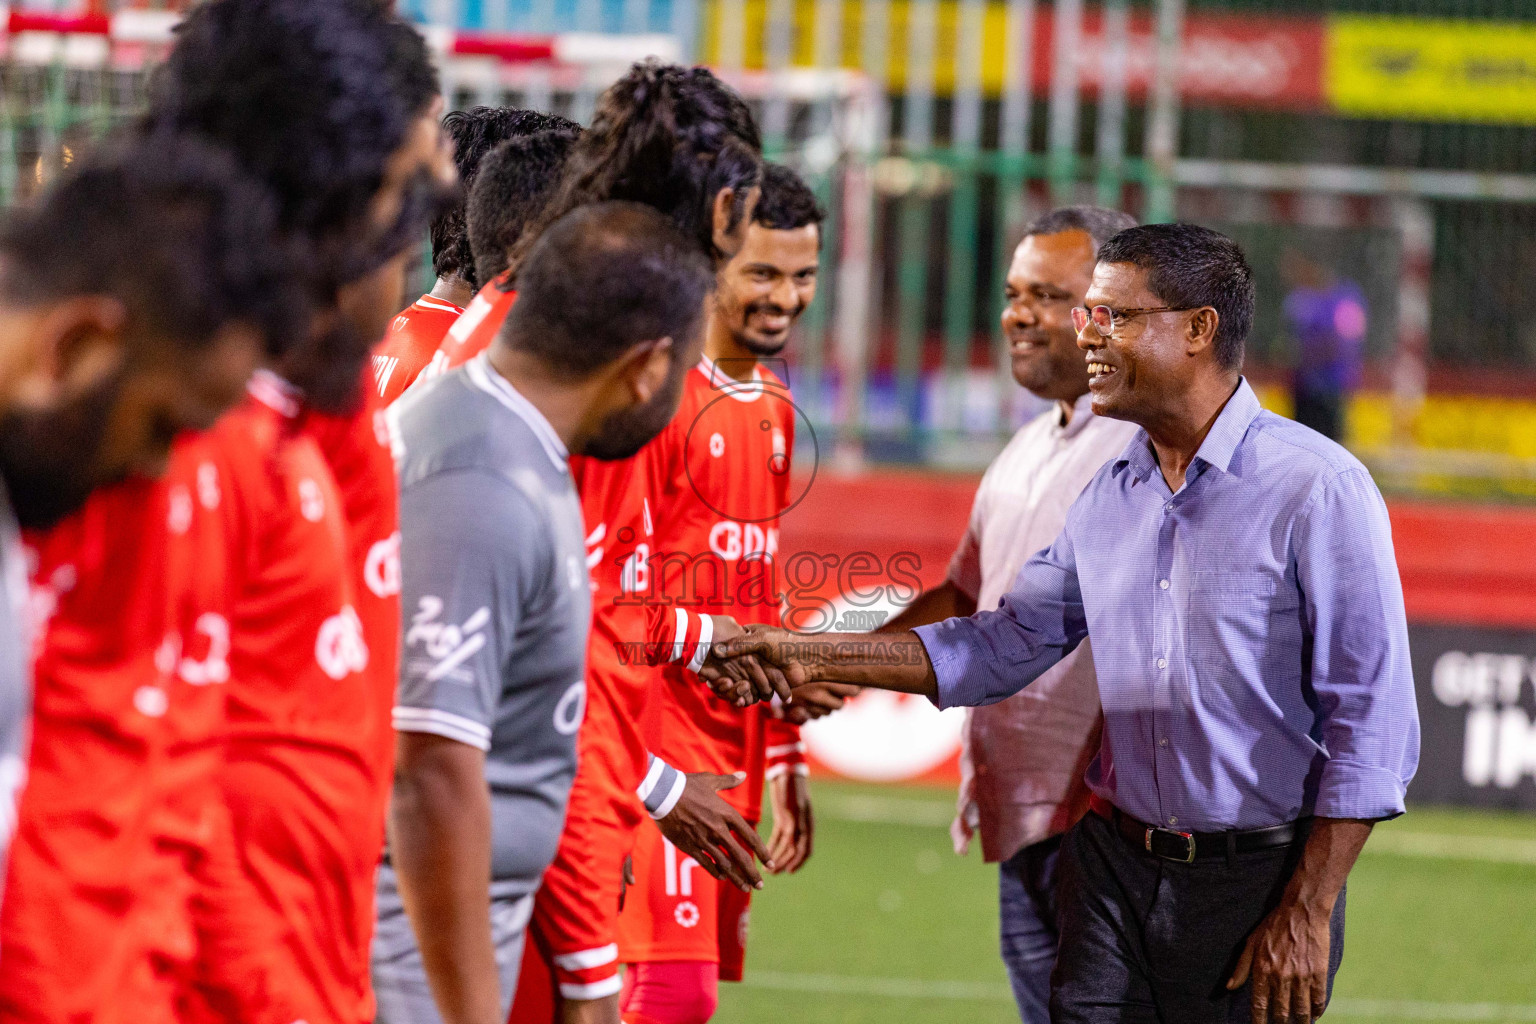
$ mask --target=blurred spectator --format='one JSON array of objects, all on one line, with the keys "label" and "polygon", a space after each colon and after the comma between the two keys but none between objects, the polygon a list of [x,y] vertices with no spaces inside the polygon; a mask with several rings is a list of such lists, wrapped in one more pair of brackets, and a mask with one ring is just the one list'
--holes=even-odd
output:
[{"label": "blurred spectator", "polygon": [[1343,441],[1345,404],[1359,383],[1367,319],[1363,289],[1353,281],[1340,279],[1328,268],[1295,249],[1287,248],[1282,255],[1281,275],[1289,290],[1282,309],[1287,331],[1297,344],[1299,355],[1293,382],[1294,419],[1336,441]]}]

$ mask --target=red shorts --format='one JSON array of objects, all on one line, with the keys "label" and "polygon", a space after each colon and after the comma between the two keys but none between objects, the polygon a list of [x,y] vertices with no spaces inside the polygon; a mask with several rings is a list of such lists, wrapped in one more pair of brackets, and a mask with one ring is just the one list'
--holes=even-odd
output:
[{"label": "red shorts", "polygon": [[653,828],[641,831],[633,855],[636,885],[629,890],[618,924],[619,958],[626,963],[691,960],[718,963],[720,980],[741,981],[748,933],[750,896],[728,882],[715,880],[691,858],[681,854]]},{"label": "red shorts", "polygon": [[629,856],[639,830],[654,831],[635,793],[621,790],[596,763],[584,762],[573,785],[566,820],[557,852],[536,895],[531,930],[538,940],[531,946],[547,953],[561,999],[598,1000],[620,992],[619,961],[616,940],[625,857]]}]

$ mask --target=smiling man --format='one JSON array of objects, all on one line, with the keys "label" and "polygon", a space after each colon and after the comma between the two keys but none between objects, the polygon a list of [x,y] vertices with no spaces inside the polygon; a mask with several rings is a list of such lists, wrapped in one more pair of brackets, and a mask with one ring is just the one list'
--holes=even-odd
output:
[{"label": "smiling man", "polygon": [[816,678],[924,694],[942,707],[992,704],[1022,690],[1091,635],[1105,724],[1101,747],[1087,774],[1093,809],[1069,832],[1062,848],[1058,905],[1061,945],[1052,985],[1052,1022],[1309,1022],[1324,1011],[1342,954],[1345,879],[1376,821],[1398,816],[1418,759],[1419,735],[1403,600],[1385,505],[1366,468],[1343,448],[1307,428],[1263,410],[1240,370],[1255,302],[1251,268],[1232,239],[1193,224],[1129,228],[1102,245],[1085,305],[1072,311],[1089,369],[1093,412],[1142,427],[1088,485],[1052,545],[1027,561],[998,607],[874,641],[848,633],[802,638],[759,626],[723,647],[776,663],[794,686]]},{"label": "smiling man", "polygon": [[[966,532],[952,558],[945,582],[921,595],[881,630],[895,632],[996,606],[1029,556],[1049,545],[1063,525],[1069,507],[1101,466],[1123,449],[1136,429],[1132,424],[1093,415],[1087,370],[1070,314],[1090,286],[1098,245],[1135,222],[1128,214],[1100,208],[1076,206],[1051,211],[1029,225],[1008,269],[1002,322],[1016,382],[1053,406],[1020,429],[982,477]],[[964,854],[973,835],[979,833],[985,862],[999,864],[1000,945],[1023,1024],[1047,1024],[1051,973],[1058,946],[1055,876],[1062,836],[1088,809],[1084,769],[1099,746],[1099,698],[1091,654],[1086,644],[1017,695],[967,713],[961,757],[962,782],[953,832],[957,853]]]}]

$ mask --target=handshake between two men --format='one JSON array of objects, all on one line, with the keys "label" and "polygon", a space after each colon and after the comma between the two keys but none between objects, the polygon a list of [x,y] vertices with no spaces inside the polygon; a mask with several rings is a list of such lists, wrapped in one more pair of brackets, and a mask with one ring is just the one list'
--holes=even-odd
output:
[{"label": "handshake between two men", "polygon": [[710,654],[698,673],[717,695],[741,708],[778,697],[792,719],[802,721],[818,718],[842,707],[846,699],[865,686],[935,697],[937,686],[932,664],[922,643],[913,632],[800,634],[784,628],[758,624],[717,631]]}]

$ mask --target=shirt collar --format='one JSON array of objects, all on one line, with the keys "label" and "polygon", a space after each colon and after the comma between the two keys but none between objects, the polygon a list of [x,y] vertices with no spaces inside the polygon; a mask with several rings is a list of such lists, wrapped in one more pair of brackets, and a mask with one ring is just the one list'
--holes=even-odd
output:
[{"label": "shirt collar", "polygon": [[1194,457],[1226,473],[1238,446],[1262,408],[1257,397],[1245,378],[1240,378],[1237,389],[1220,412]]},{"label": "shirt collar", "polygon": [[1059,421],[1060,409],[1052,410],[1057,414],[1057,419],[1054,425],[1060,436],[1067,439],[1073,438],[1082,431],[1093,418],[1093,414],[1091,409],[1092,397],[1091,393],[1085,393],[1073,403],[1073,415],[1071,421],[1063,426]]},{"label": "shirt collar", "polygon": [[429,293],[420,297],[415,303],[418,307],[456,314],[461,314],[465,311],[456,304],[444,299],[433,296]]},{"label": "shirt collar", "polygon": [[[1194,457],[1224,472],[1228,470],[1231,460],[1248,429],[1262,408],[1246,378],[1242,377],[1236,390],[1222,409]],[[1137,431],[1115,462],[1116,466],[1127,465],[1138,478],[1145,480],[1159,466],[1147,432],[1143,429]]]},{"label": "shirt collar", "polygon": [[258,401],[288,419],[296,418],[302,410],[302,391],[275,373],[265,368],[258,368],[247,383],[247,392]]},{"label": "shirt collar", "polygon": [[543,413],[513,387],[511,383],[490,365],[488,351],[480,354],[466,364],[466,374],[475,386],[490,394],[525,421],[538,439],[554,466],[562,473],[569,473],[567,448]]},{"label": "shirt collar", "polygon": [[756,401],[764,392],[768,384],[762,374],[760,366],[754,366],[752,377],[749,381],[739,381],[724,371],[713,361],[706,356],[702,356],[696,368],[706,378],[712,390],[720,390],[735,400],[748,403]]}]

